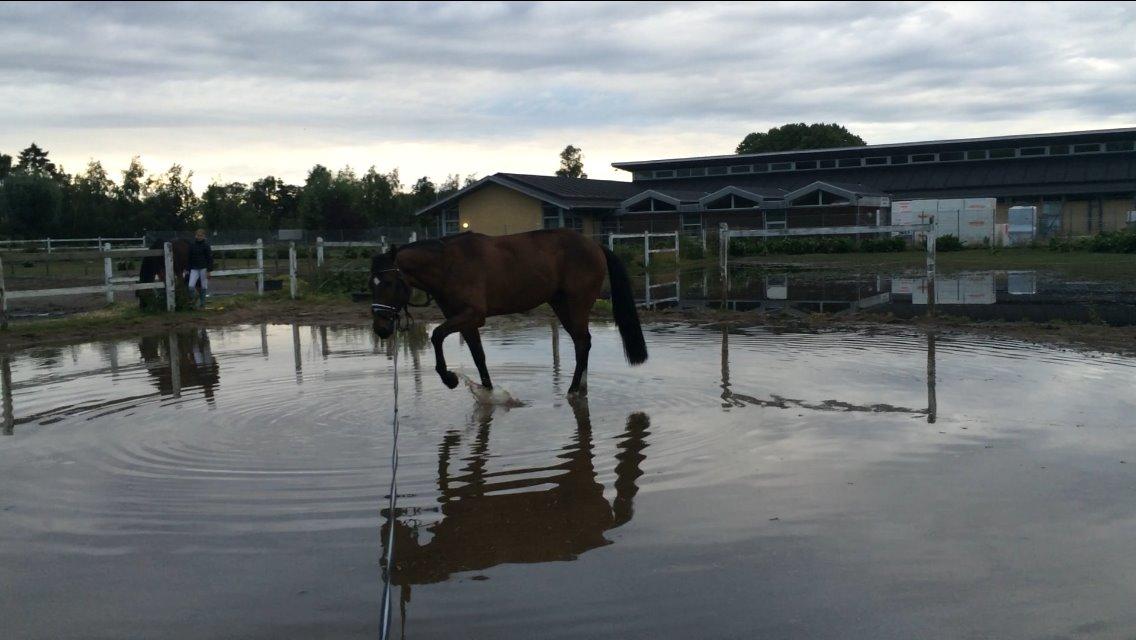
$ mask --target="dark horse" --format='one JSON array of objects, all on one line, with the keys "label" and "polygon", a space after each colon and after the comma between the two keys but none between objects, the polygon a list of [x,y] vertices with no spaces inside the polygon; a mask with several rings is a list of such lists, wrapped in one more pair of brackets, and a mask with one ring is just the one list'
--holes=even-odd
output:
[{"label": "dark horse", "polygon": [[444,383],[451,389],[458,385],[458,377],[446,367],[442,343],[448,335],[459,331],[470,348],[484,387],[492,388],[478,331],[487,317],[528,311],[547,302],[573,340],[577,362],[568,394],[586,394],[586,374],[591,338],[588,326],[590,312],[600,294],[605,274],[610,278],[613,314],[620,332],[627,360],[633,365],[645,362],[648,356],[627,272],[619,259],[606,248],[573,230],[556,229],[493,237],[470,232],[393,247],[387,253],[373,256],[371,272],[373,331],[385,340],[397,327],[398,317],[408,304],[413,287],[422,290],[435,299],[446,320],[434,329],[431,338],[436,354],[436,369]]},{"label": "dark horse", "polygon": [[[173,261],[175,285],[178,285],[177,278],[182,279],[181,285],[187,284],[188,272],[188,260],[190,245],[189,241],[182,239],[170,239]],[[139,275],[139,283],[146,283],[165,280],[165,264],[163,256],[147,256],[142,258]],[[147,309],[148,299],[153,301],[154,290],[135,291],[142,309]],[[166,240],[158,240],[150,245],[150,250],[162,250]]]}]

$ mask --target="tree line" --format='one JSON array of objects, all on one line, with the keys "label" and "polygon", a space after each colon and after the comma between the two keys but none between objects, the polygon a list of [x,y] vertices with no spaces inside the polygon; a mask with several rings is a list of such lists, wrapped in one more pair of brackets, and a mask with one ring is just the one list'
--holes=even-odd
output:
[{"label": "tree line", "polygon": [[193,173],[177,163],[162,173],[149,173],[136,156],[115,182],[100,161],[91,161],[84,171],[71,175],[51,161],[48,152],[33,143],[14,157],[0,152],[0,236],[11,238],[134,236],[150,231],[181,232],[203,226],[214,231],[244,230],[275,231],[281,228],[301,228],[311,230],[349,230],[395,226],[416,226],[412,213],[476,180],[476,176],[451,175],[439,186],[426,177],[420,178],[408,189],[402,182],[397,168],[384,174],[372,167],[361,175],[349,167],[334,171],[317,163],[309,172],[303,185],[294,185],[272,175],[250,182],[211,183],[199,196],[190,185]]}]

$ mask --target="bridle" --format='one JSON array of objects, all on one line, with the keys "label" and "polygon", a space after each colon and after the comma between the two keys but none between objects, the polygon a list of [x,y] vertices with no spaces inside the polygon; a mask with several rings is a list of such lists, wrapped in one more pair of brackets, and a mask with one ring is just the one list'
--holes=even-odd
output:
[{"label": "bridle", "polygon": [[[414,304],[409,301],[409,294],[406,302],[398,305],[390,305],[372,302],[371,307],[372,314],[382,315],[387,320],[394,319],[395,329],[399,331],[404,331],[408,329],[412,320],[408,307],[422,307],[429,306],[433,299],[427,291],[427,301],[422,304]],[[401,275],[401,270],[395,266],[371,273],[376,277],[381,274],[391,272]],[[413,289],[399,276],[396,280],[396,285]]]}]

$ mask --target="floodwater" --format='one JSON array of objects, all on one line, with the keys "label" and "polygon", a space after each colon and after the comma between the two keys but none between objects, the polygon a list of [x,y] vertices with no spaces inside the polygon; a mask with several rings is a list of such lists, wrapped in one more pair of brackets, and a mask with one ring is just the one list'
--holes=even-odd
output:
[{"label": "floodwater", "polygon": [[[643,367],[626,367],[614,328],[596,325],[588,402],[565,401],[572,361],[568,340],[545,326],[486,333],[485,346],[494,380],[527,405],[513,408],[478,406],[467,389],[444,389],[418,336],[399,356],[401,459],[395,546],[393,638],[1130,638],[1136,635],[1136,400],[1136,360],[987,338],[880,332],[802,334],[653,325],[646,331],[651,358]],[[29,350],[2,357],[6,437],[0,437],[0,633],[4,638],[374,638],[378,636],[391,430],[392,355],[365,329],[270,325]],[[454,339],[447,344],[451,362],[472,374],[469,356]]]},{"label": "floodwater", "polygon": [[[776,267],[730,266],[727,288],[718,269],[705,269],[643,275],[635,282],[637,301],[652,307],[708,307],[771,313],[890,314],[904,319],[926,314],[931,293],[924,273],[898,274],[887,272],[832,270],[790,270]],[[939,313],[981,321],[992,320],[1045,322],[1060,321],[1107,324],[1113,326],[1136,326],[1136,284],[1131,282],[1074,280],[1052,272],[1034,271],[969,271],[937,275],[933,298]]]}]

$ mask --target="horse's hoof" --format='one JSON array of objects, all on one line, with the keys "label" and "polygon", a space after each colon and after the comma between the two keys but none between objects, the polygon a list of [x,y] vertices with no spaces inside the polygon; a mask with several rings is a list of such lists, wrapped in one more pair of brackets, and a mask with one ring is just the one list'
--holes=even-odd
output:
[{"label": "horse's hoof", "polygon": [[443,382],[449,389],[453,389],[458,386],[459,382],[457,375],[450,371],[438,372]]}]

